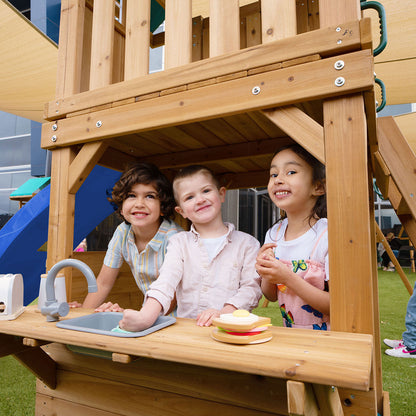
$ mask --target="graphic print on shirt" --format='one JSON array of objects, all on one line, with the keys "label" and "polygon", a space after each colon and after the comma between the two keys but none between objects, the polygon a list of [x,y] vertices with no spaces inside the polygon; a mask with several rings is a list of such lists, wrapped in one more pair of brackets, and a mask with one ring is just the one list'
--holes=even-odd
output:
[{"label": "graphic print on shirt", "polygon": [[[280,309],[286,327],[291,327],[295,324],[294,317],[294,311],[286,310],[286,304],[281,304]],[[292,269],[294,273],[298,272],[303,275],[308,269],[308,263],[302,259],[297,260],[292,260]],[[323,319],[323,313],[313,308],[308,304],[300,305],[300,308],[307,313],[312,314],[319,319]],[[328,330],[327,325],[324,321],[321,325],[313,322],[312,327],[315,330]]]},{"label": "graphic print on shirt", "polygon": [[294,273],[297,273],[298,270],[306,271],[307,269],[307,265],[305,261],[306,260],[301,259],[299,260],[292,260],[293,269],[292,269]]},{"label": "graphic print on shirt", "polygon": [[282,304],[280,307],[281,314],[284,320],[286,328],[287,327],[292,327],[292,325],[294,322],[293,316],[291,312],[289,310],[287,313],[286,309],[285,304]]}]

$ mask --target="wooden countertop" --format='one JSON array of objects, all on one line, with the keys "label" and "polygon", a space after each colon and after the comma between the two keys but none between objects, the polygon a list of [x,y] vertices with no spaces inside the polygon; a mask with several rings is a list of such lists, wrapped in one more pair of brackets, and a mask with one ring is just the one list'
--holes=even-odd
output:
[{"label": "wooden countertop", "polygon": [[[211,338],[212,327],[197,327],[194,320],[178,318],[174,325],[140,338],[123,338],[69,330],[58,328],[55,322],[47,322],[45,317],[38,312],[35,306],[29,306],[17,319],[10,321],[0,321],[0,333],[108,351],[117,353],[241,372],[347,388],[365,391],[369,390],[373,343],[371,335],[274,327],[270,329],[274,339],[263,344],[247,345],[232,345],[219,342]],[[72,309],[64,320],[91,313],[89,309]]]}]

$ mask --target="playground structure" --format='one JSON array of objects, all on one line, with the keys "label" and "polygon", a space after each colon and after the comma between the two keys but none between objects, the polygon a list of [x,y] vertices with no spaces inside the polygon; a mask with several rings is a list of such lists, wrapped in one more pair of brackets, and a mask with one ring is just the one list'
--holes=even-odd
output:
[{"label": "playground structure", "polygon": [[[73,257],[83,260],[97,273],[102,261],[102,253],[73,253],[75,196],[96,164],[121,172],[129,161],[138,160],[155,162],[170,178],[179,167],[194,163],[204,163],[214,170],[228,188],[264,186],[267,182],[270,159],[279,146],[296,141],[326,164],[331,275],[331,327],[341,343],[350,344],[353,352],[349,366],[359,372],[363,359],[353,356],[360,343],[352,335],[368,334],[373,340],[370,356],[371,372],[366,383],[341,384],[334,383],[333,394],[319,386],[330,385],[329,380],[302,378],[288,372],[283,376],[276,370],[276,380],[269,381],[290,404],[276,406],[275,414],[311,414],[295,408],[301,402],[307,409],[319,407],[322,415],[389,414],[388,396],[382,386],[377,286],[376,238],[372,196],[373,175],[383,195],[391,201],[412,243],[416,243],[416,205],[414,196],[416,160],[413,151],[393,118],[376,119],[376,95],[371,20],[363,17],[359,0],[324,0],[308,2],[265,0],[244,3],[240,8],[237,0],[210,0],[208,17],[193,14],[200,2],[188,0],[126,1],[121,22],[115,20],[114,0],[88,1],[63,0],[62,5],[56,99],[47,104],[42,132],[42,147],[52,151],[52,164],[46,270],[62,259]],[[54,405],[88,414],[88,409],[99,407],[79,391],[70,406],[70,384],[55,385],[53,376],[32,367],[46,385],[38,381],[37,409],[52,409]],[[111,362],[81,358],[89,373],[83,379],[74,368],[75,358],[58,346],[49,348],[50,357],[57,363],[61,380],[104,380],[103,372],[112,373]],[[109,298],[137,309],[138,299],[129,271],[125,270]],[[68,300],[81,300],[86,294],[86,284],[75,271],[65,269]],[[165,71],[148,74],[148,49],[163,44],[165,48]],[[165,33],[151,35],[151,6],[165,9]],[[245,403],[245,414],[273,414],[272,405]],[[204,373],[212,380],[230,380],[220,365],[217,376],[211,368]],[[126,361],[141,353],[127,348],[122,355],[113,356],[113,361]],[[26,344],[39,350],[42,343],[32,334]],[[212,400],[206,391],[195,393],[202,403]],[[251,378],[246,383],[255,389],[261,389],[259,379]],[[242,408],[229,398],[224,399],[241,414]],[[122,402],[124,385],[120,381],[117,393]],[[157,370],[168,373],[176,369],[165,369],[158,360]],[[109,349],[120,352],[112,339]],[[172,385],[167,388],[180,394],[182,390]],[[126,367],[129,379],[133,378],[133,370]],[[149,372],[153,363],[145,361],[145,366]],[[174,361],[187,363],[186,359],[175,357]],[[167,404],[162,414],[171,414]]]}]

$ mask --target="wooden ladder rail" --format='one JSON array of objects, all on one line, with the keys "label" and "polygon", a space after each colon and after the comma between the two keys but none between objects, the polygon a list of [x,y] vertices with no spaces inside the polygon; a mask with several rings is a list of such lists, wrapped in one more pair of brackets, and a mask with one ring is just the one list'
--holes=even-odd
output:
[{"label": "wooden ladder rail", "polygon": [[377,242],[382,242],[383,246],[388,254],[390,259],[394,265],[399,275],[410,295],[414,294],[413,293],[413,288],[408,279],[397,259],[392,250],[390,246],[382,232],[377,223],[375,223]]}]

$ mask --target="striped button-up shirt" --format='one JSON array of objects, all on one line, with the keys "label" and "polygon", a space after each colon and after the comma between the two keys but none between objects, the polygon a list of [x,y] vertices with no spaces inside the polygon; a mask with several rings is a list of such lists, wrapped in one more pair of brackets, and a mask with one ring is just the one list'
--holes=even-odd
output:
[{"label": "striped button-up shirt", "polygon": [[119,225],[114,233],[107,250],[104,260],[105,265],[112,268],[121,268],[124,259],[129,265],[138,287],[145,295],[152,282],[156,280],[159,275],[159,271],[164,259],[166,253],[168,241],[170,237],[182,230],[176,223],[164,219],[153,239],[148,243],[143,251],[140,254],[135,243],[135,238],[131,226],[124,222]]}]

